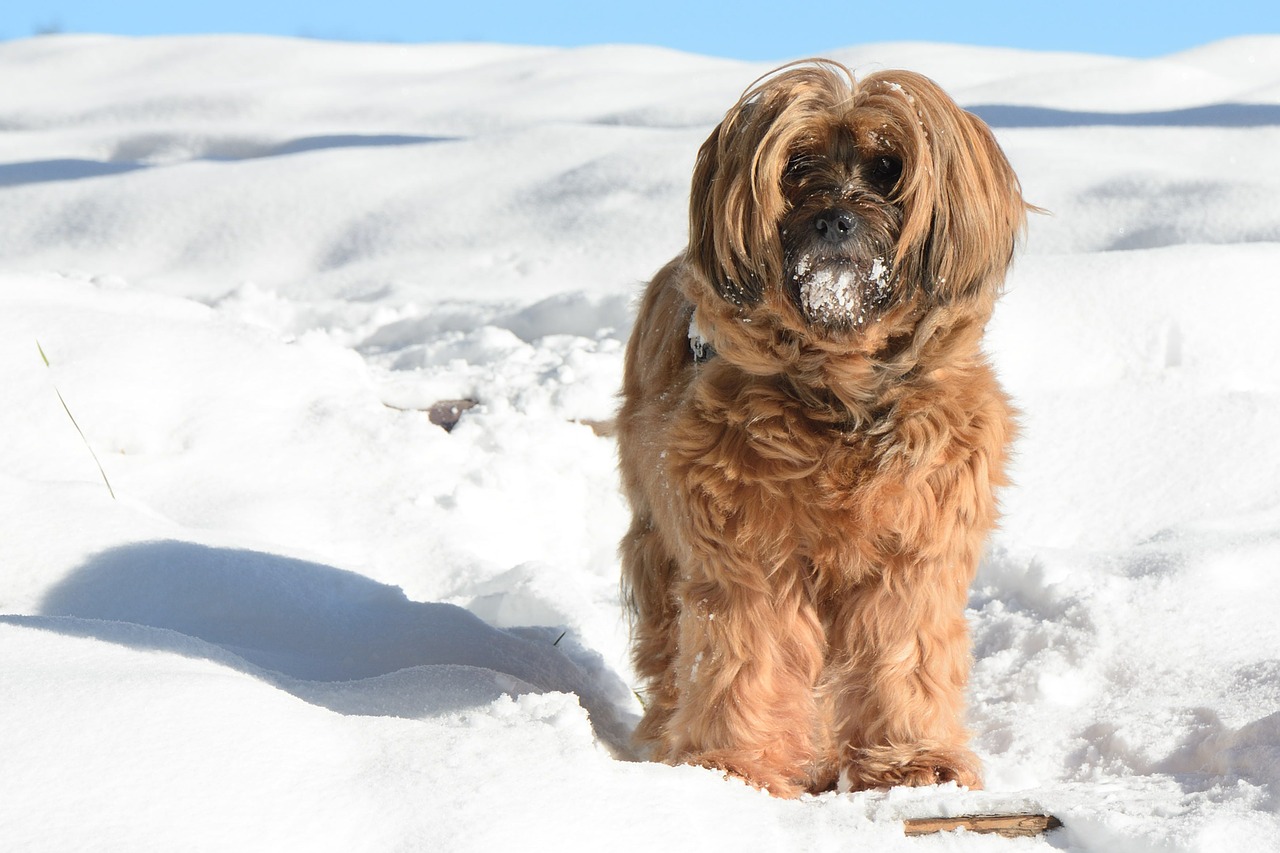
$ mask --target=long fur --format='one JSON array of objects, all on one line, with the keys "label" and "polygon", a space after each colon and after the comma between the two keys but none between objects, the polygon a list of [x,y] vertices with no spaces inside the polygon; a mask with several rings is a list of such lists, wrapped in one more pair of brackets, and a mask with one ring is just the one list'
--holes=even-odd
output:
[{"label": "long fur", "polygon": [[[964,610],[968,589],[997,510],[994,489],[1001,484],[1013,423],[1011,409],[981,349],[981,340],[1027,211],[1016,178],[989,130],[924,76],[902,71],[880,72],[858,81],[837,63],[819,61],[784,67],[748,90],[701,147],[692,179],[689,248],[659,272],[645,291],[627,351],[618,433],[621,474],[634,517],[621,546],[624,594],[633,618],[633,663],[644,680],[646,711],[636,737],[657,760],[714,767],[779,795],[954,781],[975,788],[982,780],[962,720],[970,653]],[[848,212],[857,238],[835,260],[825,257],[813,223],[832,207]],[[842,274],[849,311],[838,315],[804,296],[815,263],[828,265],[826,282]],[[715,356],[695,360],[689,341],[691,324]]]}]

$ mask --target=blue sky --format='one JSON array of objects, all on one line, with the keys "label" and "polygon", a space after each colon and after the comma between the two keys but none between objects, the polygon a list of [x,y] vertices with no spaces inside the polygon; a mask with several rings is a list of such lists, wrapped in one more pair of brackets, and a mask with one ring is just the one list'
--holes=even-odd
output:
[{"label": "blue sky", "polygon": [[602,0],[544,3],[503,0],[425,0],[416,3],[367,0],[360,2],[229,0],[205,4],[119,0],[2,0],[0,38],[16,38],[47,30],[141,35],[183,33],[257,33],[351,40],[417,42],[475,40],[562,46],[621,42],[655,44],[712,55],[761,60],[792,58],[868,41],[924,40],[1037,49],[1070,50],[1143,57],[1164,54],[1232,35],[1280,32],[1280,0],[1201,0],[1192,4],[1176,0],[970,0],[942,0],[862,2],[858,0],[698,2],[690,0]]}]

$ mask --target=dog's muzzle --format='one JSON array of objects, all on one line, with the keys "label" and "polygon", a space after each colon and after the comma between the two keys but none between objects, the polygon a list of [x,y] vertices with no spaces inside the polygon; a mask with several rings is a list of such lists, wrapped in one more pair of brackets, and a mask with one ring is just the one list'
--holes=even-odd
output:
[{"label": "dog's muzzle", "polygon": [[811,229],[801,249],[789,258],[789,272],[793,285],[793,293],[800,308],[809,322],[840,328],[858,327],[873,319],[892,297],[893,279],[892,263],[883,250],[877,250],[866,229],[853,212],[843,207],[830,207],[816,214],[811,221]]}]

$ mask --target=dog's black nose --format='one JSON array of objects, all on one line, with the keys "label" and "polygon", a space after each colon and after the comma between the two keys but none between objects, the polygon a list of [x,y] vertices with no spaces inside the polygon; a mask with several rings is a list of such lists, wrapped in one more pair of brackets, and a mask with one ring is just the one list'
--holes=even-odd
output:
[{"label": "dog's black nose", "polygon": [[818,214],[814,221],[814,226],[821,238],[829,242],[840,242],[851,236],[855,226],[854,217],[849,211],[837,208],[831,208]]}]

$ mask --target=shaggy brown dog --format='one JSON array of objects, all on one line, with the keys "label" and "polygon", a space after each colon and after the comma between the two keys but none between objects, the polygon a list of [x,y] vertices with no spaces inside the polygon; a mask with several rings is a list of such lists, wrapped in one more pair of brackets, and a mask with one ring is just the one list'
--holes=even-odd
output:
[{"label": "shaggy brown dog", "polygon": [[701,147],[692,180],[690,246],[647,286],[627,352],[618,434],[623,482],[635,516],[621,547],[625,595],[633,615],[634,663],[647,682],[646,712],[636,734],[658,760],[715,767],[779,795],[948,781],[979,787],[981,770],[961,721],[970,654],[964,607],[986,534],[992,526],[1012,424],[1011,410],[979,345],[1027,211],[1016,178],[988,128],[920,74],[890,70],[857,81],[842,65],[822,61],[784,67],[748,90]]}]

